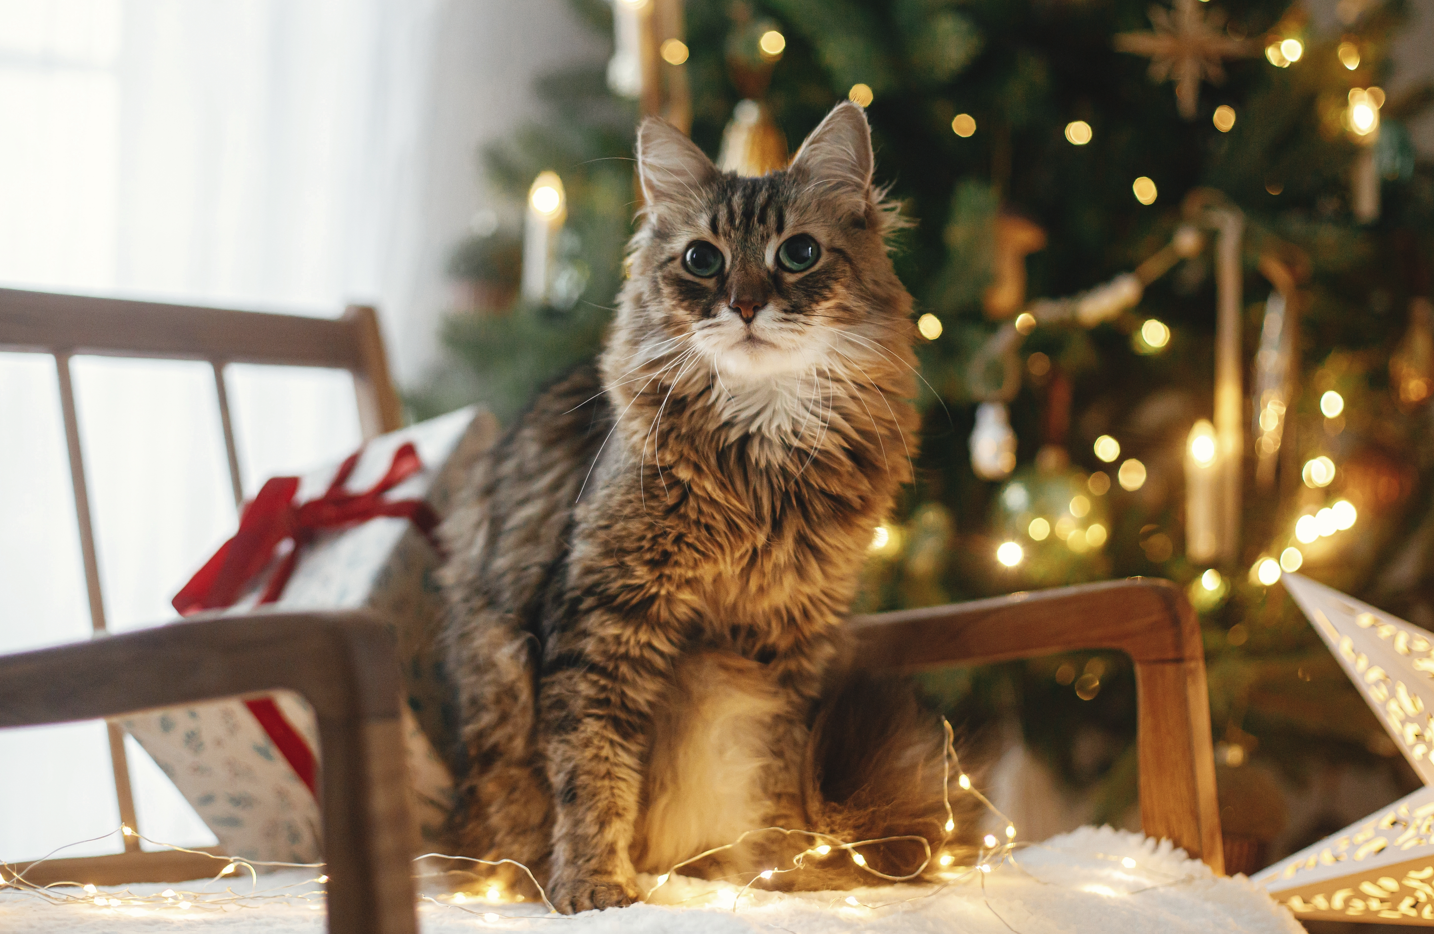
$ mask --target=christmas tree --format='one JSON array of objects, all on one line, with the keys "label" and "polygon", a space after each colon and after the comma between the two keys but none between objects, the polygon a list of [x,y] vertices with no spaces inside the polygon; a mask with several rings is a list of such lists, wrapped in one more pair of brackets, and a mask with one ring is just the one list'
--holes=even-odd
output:
[{"label": "christmas tree", "polygon": [[[1377,760],[1409,788],[1415,781],[1345,676],[1276,582],[1295,569],[1425,626],[1434,622],[1434,595],[1422,588],[1434,553],[1434,446],[1428,441],[1434,374],[1430,265],[1434,243],[1434,167],[1417,161],[1405,124],[1434,98],[1429,87],[1386,96],[1389,44],[1406,12],[1400,0],[1341,0],[1339,32],[1318,33],[1284,0],[1195,2],[1044,0],[687,0],[578,0],[577,9],[618,45],[609,68],[573,68],[541,83],[548,114],[485,156],[487,176],[511,196],[454,255],[454,273],[477,281],[486,299],[448,321],[453,364],[410,401],[424,412],[479,398],[511,418],[537,387],[596,350],[617,288],[635,199],[630,146],[642,112],[665,112],[730,168],[775,166],[837,100],[850,97],[868,109],[881,179],[915,224],[901,236],[896,267],[918,303],[924,420],[916,482],[873,542],[861,610],[915,606],[1128,575],[1164,576],[1187,586],[1204,626],[1227,833],[1268,839],[1275,833],[1240,798],[1266,793],[1247,765],[1264,762],[1297,784],[1319,759]],[[1019,720],[1025,740],[1068,781],[1092,789],[1096,820],[1118,820],[1134,799],[1133,680],[1122,658],[1087,654],[935,676],[926,685],[965,723]],[[523,241],[523,294],[509,264],[493,260]]]}]

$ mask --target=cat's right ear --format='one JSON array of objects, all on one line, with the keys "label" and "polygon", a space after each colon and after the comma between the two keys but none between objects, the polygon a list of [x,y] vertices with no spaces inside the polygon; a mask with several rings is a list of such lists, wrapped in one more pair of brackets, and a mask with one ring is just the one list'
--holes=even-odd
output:
[{"label": "cat's right ear", "polygon": [[649,117],[640,125],[637,136],[636,154],[640,181],[645,201],[650,208],[660,209],[664,206],[689,203],[695,200],[701,189],[717,177],[718,171],[712,162],[687,136],[661,118]]}]

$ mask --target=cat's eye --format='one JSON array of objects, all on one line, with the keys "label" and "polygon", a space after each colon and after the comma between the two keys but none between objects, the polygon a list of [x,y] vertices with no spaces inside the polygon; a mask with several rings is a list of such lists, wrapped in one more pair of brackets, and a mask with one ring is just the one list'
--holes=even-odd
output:
[{"label": "cat's eye", "polygon": [[798,234],[783,242],[779,248],[777,254],[779,264],[789,272],[802,272],[813,267],[820,255],[820,247],[810,235]]},{"label": "cat's eye", "polygon": [[702,278],[709,278],[716,275],[721,270],[723,263],[723,256],[720,250],[714,245],[705,241],[696,241],[689,245],[683,254],[683,263],[686,269],[692,274]]}]

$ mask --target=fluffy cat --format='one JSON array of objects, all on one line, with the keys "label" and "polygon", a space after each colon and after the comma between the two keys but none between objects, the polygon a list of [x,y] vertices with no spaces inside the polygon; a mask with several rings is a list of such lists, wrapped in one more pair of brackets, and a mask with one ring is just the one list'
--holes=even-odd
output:
[{"label": "fluffy cat", "polygon": [[[920,869],[930,849],[950,844],[942,775],[945,742],[939,719],[919,707],[908,688],[846,673],[842,626],[872,534],[910,474],[915,416],[910,298],[894,274],[885,243],[898,218],[874,185],[870,136],[863,110],[843,102],[808,137],[787,169],[753,179],[722,173],[680,131],[651,118],[638,131],[637,161],[644,202],[618,311],[597,366],[581,368],[543,394],[478,469],[445,531],[451,557],[441,573],[450,609],[444,637],[448,664],[460,690],[464,765],[454,826],[460,847],[476,857],[516,859],[533,868],[563,912],[624,905],[637,898],[636,873],[657,872],[767,826],[821,832],[847,842],[901,834],[906,840],[862,849],[866,870],[840,849],[768,884],[805,887],[879,882],[869,869],[902,876]],[[748,880],[829,838],[767,831],[683,870]]]}]

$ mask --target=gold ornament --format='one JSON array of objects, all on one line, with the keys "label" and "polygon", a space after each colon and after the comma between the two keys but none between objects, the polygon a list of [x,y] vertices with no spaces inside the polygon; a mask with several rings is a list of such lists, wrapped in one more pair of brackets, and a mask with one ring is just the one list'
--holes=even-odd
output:
[{"label": "gold ornament", "polygon": [[1122,51],[1151,57],[1150,75],[1155,81],[1174,80],[1179,113],[1187,121],[1197,116],[1199,86],[1202,78],[1216,84],[1224,80],[1223,59],[1258,56],[1261,52],[1258,43],[1230,37],[1222,28],[1225,18],[1223,11],[1213,10],[1206,16],[1197,0],[1176,0],[1173,8],[1152,7],[1149,13],[1154,32],[1125,33],[1115,36],[1115,48]]},{"label": "gold ornament", "polygon": [[724,130],[721,148],[717,164],[719,169],[745,176],[759,176],[785,167],[789,159],[785,137],[775,124],[768,108],[754,99],[744,99],[735,106],[732,118]]}]

